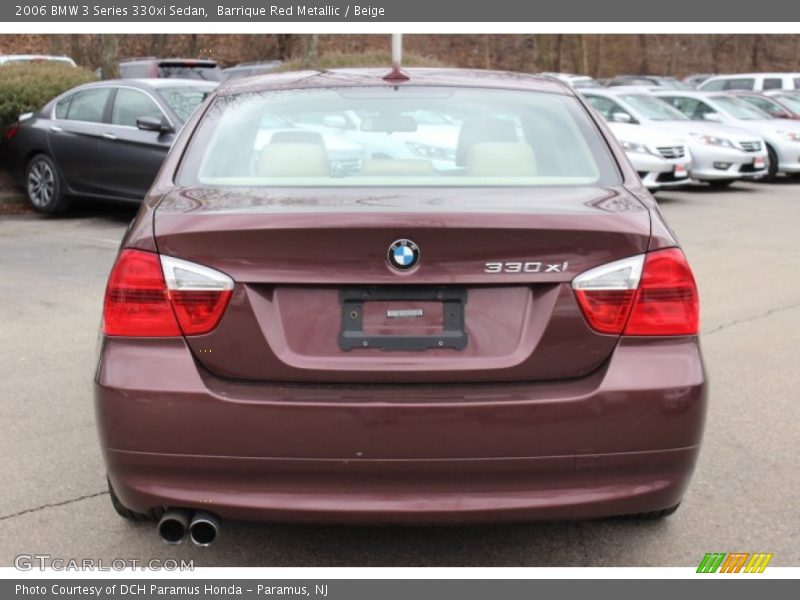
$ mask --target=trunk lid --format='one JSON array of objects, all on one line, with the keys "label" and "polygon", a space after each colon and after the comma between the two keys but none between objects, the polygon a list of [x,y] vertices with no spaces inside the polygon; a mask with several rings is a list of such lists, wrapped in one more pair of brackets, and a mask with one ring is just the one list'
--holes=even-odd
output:
[{"label": "trunk lid", "polygon": [[[646,251],[651,231],[648,210],[622,188],[410,189],[349,190],[297,189],[279,192],[249,189],[178,189],[163,199],[156,213],[154,229],[158,252],[219,269],[237,283],[226,313],[213,333],[186,338],[199,363],[218,376],[247,380],[334,383],[452,383],[496,381],[527,381],[579,377],[601,366],[619,338],[595,333],[587,326],[569,285],[575,275],[592,267]],[[420,249],[419,265],[407,272],[392,268],[387,257],[390,245],[397,239],[411,239]]]}]

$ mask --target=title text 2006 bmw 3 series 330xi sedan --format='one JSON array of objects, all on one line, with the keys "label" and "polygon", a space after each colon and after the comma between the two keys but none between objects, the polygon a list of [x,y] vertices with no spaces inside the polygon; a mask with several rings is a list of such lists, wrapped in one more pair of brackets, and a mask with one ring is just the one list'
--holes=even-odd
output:
[{"label": "title text 2006 bmw 3 series 330xi sedan", "polygon": [[565,85],[547,78],[493,72],[412,69],[386,78],[380,69],[292,73],[235,80],[214,92],[181,133],[123,242],[105,292],[101,354],[96,375],[96,409],[114,506],[128,518],[172,516],[161,534],[179,540],[193,511],[202,511],[212,539],[218,519],[401,523],[438,523],[670,514],[682,499],[697,457],[705,417],[706,385],[698,337],[698,300],[694,278],[674,235],[599,117]]}]

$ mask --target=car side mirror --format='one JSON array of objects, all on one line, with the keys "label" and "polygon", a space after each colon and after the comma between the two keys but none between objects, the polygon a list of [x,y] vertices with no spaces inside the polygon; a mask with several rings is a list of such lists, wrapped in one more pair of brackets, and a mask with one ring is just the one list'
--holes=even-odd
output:
[{"label": "car side mirror", "polygon": [[635,123],[635,119],[629,114],[624,112],[613,112],[610,116],[610,121],[617,123],[626,123],[631,124]]},{"label": "car side mirror", "polygon": [[715,112],[713,113],[705,113],[703,116],[703,120],[713,122],[720,123],[724,122],[720,114]]},{"label": "car side mirror", "polygon": [[156,117],[148,116],[136,118],[137,128],[144,131],[153,131],[161,133],[173,132],[173,128],[167,123],[165,119],[160,119]]},{"label": "car side mirror", "polygon": [[773,118],[785,119],[793,118],[792,117],[789,112],[785,111],[777,111],[772,114]]}]

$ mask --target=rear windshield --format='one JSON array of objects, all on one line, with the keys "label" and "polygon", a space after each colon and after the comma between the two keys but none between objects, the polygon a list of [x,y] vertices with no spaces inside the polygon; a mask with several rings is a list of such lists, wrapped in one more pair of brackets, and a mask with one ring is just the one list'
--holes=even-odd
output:
[{"label": "rear windshield", "polygon": [[278,91],[222,96],[209,107],[191,141],[178,176],[181,185],[232,186],[454,186],[618,185],[620,174],[598,129],[574,97],[541,93],[503,90],[404,86],[399,88],[348,88]]},{"label": "rear windshield", "polygon": [[176,65],[169,64],[167,65],[161,64],[158,69],[159,73],[159,77],[166,78],[196,79],[201,80],[218,82],[222,82],[225,78],[222,70],[215,66],[198,66]]}]

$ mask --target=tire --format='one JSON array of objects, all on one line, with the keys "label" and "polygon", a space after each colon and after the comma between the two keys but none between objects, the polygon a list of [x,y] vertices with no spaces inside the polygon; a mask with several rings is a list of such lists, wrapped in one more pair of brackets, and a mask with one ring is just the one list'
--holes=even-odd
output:
[{"label": "tire", "polygon": [[35,210],[44,214],[58,214],[68,210],[70,202],[68,197],[64,194],[63,187],[57,166],[53,160],[45,154],[37,154],[30,159],[26,167],[24,184],[26,196]]},{"label": "tire", "polygon": [[641,513],[637,513],[623,516],[622,518],[628,520],[640,521],[645,520],[656,520],[664,518],[671,515],[676,512],[680,505],[680,503],[668,508],[660,510]]},{"label": "tire", "polygon": [[763,180],[766,181],[775,181],[778,171],[778,160],[777,155],[774,149],[767,143],[767,150],[768,154],[767,163],[767,173]]},{"label": "tire", "polygon": [[708,183],[711,187],[716,188],[725,188],[730,186],[736,180],[732,179],[724,179],[722,180],[709,180]]},{"label": "tire", "polygon": [[110,498],[114,511],[121,517],[127,520],[137,522],[148,522],[157,521],[160,517],[159,511],[155,509],[151,510],[146,513],[141,513],[133,511],[125,507],[118,498],[109,481],[107,480]]}]

